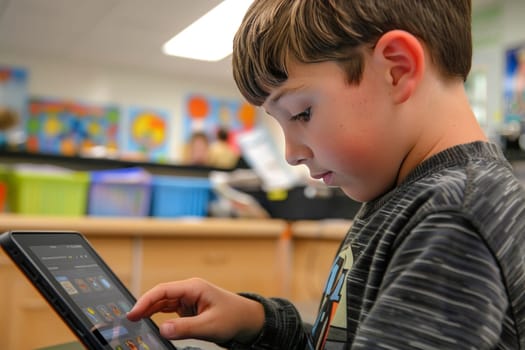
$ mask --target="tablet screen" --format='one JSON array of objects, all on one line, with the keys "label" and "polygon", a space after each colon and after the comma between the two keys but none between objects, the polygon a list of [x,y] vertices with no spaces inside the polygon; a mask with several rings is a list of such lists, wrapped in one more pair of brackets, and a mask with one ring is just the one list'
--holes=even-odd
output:
[{"label": "tablet screen", "polygon": [[64,244],[62,245],[32,245],[30,249],[54,281],[64,298],[69,298],[77,308],[76,313],[88,323],[88,328],[92,331],[102,344],[108,345],[108,349],[121,350],[173,349],[163,345],[154,329],[146,321],[132,322],[126,319],[126,314],[131,308],[133,301],[123,293],[121,289],[100,266],[86,248],[79,244]]}]

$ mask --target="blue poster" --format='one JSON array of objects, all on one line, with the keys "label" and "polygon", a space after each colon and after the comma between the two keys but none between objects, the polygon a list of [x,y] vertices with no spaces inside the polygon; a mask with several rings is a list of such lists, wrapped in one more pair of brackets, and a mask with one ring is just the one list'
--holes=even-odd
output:
[{"label": "blue poster", "polygon": [[0,143],[5,144],[6,142],[18,144],[25,142],[26,135],[25,130],[25,124],[27,119],[28,83],[28,74],[26,70],[22,68],[0,66],[0,107],[5,111],[7,110],[17,117],[18,121],[15,125],[6,130],[0,131]]},{"label": "blue poster", "polygon": [[125,137],[123,151],[126,157],[162,162],[167,161],[169,153],[169,143],[170,115],[167,111],[156,108],[130,107],[127,112]]},{"label": "blue poster", "polygon": [[506,50],[506,68],[504,84],[504,101],[505,105],[504,110],[504,123],[521,123],[525,122],[525,45]]}]

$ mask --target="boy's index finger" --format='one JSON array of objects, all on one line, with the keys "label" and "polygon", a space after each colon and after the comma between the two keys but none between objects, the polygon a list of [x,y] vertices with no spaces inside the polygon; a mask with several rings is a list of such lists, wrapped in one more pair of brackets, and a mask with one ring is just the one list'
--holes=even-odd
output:
[{"label": "boy's index finger", "polygon": [[136,321],[142,318],[148,317],[155,312],[150,311],[154,304],[163,299],[167,295],[156,287],[148,291],[138,298],[136,302],[131,309],[127,314],[127,318],[132,321]]},{"label": "boy's index finger", "polygon": [[160,284],[145,293],[140,297],[132,308],[127,314],[128,319],[132,321],[136,321],[142,318],[149,317],[164,308],[166,305],[178,300],[182,296],[184,295],[184,291],[179,288],[175,288],[175,282],[167,283]]},{"label": "boy's index finger", "polygon": [[146,310],[148,310],[152,304],[148,300],[147,298],[142,297],[140,298],[139,298],[135,304],[127,314],[127,318],[131,321],[137,321],[143,318],[148,317],[146,314]]}]

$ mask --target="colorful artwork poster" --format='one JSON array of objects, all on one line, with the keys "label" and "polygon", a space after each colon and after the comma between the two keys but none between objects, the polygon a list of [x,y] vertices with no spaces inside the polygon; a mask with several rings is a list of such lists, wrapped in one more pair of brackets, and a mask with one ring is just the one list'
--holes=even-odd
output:
[{"label": "colorful artwork poster", "polygon": [[246,102],[238,100],[228,100],[215,98],[197,94],[192,94],[187,97],[185,104],[183,119],[183,139],[186,144],[195,133],[205,133],[212,142],[215,139],[218,128],[226,129],[229,134],[229,141],[232,147],[239,149],[236,140],[236,135],[244,131],[252,130],[257,124],[257,115],[255,107]]},{"label": "colorful artwork poster", "polygon": [[504,100],[505,104],[504,123],[521,123],[525,122],[525,45],[512,48],[506,51],[506,68],[504,84]]},{"label": "colorful artwork poster", "polygon": [[27,118],[28,90],[28,72],[23,68],[0,66],[0,108],[5,108],[15,113],[18,118],[18,123],[6,130],[0,132],[0,143],[11,142],[19,143],[25,141],[25,122]]},{"label": "colorful artwork poster", "polygon": [[126,129],[124,144],[124,154],[131,154],[136,158],[163,162],[167,161],[169,153],[169,144],[170,116],[169,112],[161,109],[155,108],[130,107],[127,112]]},{"label": "colorful artwork poster", "polygon": [[27,123],[27,148],[28,152],[55,154],[69,156],[111,156],[116,154],[118,150],[118,141],[120,110],[115,106],[107,106],[50,99],[31,98],[29,105],[29,115]]}]

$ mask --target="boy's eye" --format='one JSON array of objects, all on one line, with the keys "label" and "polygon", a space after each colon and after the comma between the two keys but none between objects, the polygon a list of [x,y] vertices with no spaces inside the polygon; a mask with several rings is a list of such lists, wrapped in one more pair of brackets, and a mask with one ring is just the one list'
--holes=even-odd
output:
[{"label": "boy's eye", "polygon": [[293,116],[292,116],[291,120],[296,121],[301,121],[306,122],[310,120],[311,114],[311,106],[304,111],[300,113]]}]

